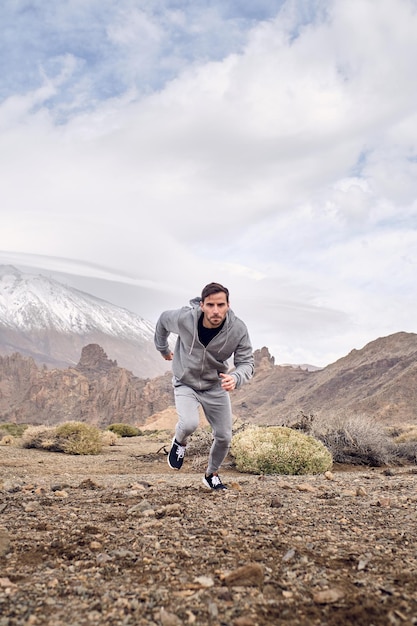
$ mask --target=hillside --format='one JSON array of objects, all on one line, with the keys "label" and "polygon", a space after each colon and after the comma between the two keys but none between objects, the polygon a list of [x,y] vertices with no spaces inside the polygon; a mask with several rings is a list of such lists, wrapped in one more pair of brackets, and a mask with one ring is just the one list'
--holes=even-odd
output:
[{"label": "hillside", "polygon": [[258,423],[279,423],[283,420],[294,417],[301,411],[308,413],[332,413],[339,411],[362,413],[388,423],[399,421],[417,422],[417,334],[401,332],[385,337],[376,339],[360,350],[353,350],[346,356],[321,370],[309,372],[301,369],[278,366],[261,369],[249,384],[237,392],[234,401],[240,412]]},{"label": "hillside", "polygon": [[[256,374],[250,382],[231,394],[234,415],[250,422],[262,424],[279,424],[298,417],[300,412],[330,414],[340,411],[367,415],[385,423],[417,422],[417,334],[401,332],[373,341],[360,350],[354,350],[341,359],[319,371],[276,365],[267,348],[255,351]],[[157,415],[158,424],[166,423],[169,429],[175,420],[175,412],[163,412],[174,404],[170,373],[154,378],[139,378],[109,358],[100,346],[92,344],[83,348],[79,362],[75,367],[60,369],[41,368],[31,359],[17,354],[0,357],[0,421],[13,421],[31,423],[57,423],[70,419],[86,421],[100,425],[121,421],[142,426],[152,416]]]},{"label": "hillside", "polygon": [[39,367],[32,359],[16,354],[10,356],[0,357],[0,422],[10,421],[20,423],[43,424],[54,424],[70,420],[79,420],[102,426],[117,422],[122,422],[141,425],[148,416],[163,409],[172,402],[171,374],[156,378],[156,382],[136,377],[128,370],[119,367],[115,361],[110,360],[100,346],[91,343],[83,349],[79,363],[75,367],[64,369],[49,369]]}]

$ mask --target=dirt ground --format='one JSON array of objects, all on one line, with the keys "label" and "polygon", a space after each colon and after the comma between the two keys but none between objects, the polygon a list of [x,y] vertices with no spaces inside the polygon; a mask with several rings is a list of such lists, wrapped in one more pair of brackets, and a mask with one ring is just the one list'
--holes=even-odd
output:
[{"label": "dirt ground", "polygon": [[188,458],[180,472],[169,470],[161,445],[170,442],[146,437],[123,439],[97,456],[73,456],[0,445],[0,626],[78,626],[95,624],[176,626],[182,624],[219,626],[308,625],[417,625],[417,490],[417,469],[413,467],[365,469],[335,468],[324,476],[260,476],[241,474],[226,466],[220,476],[229,487],[225,492],[210,492],[202,486],[202,475]]}]

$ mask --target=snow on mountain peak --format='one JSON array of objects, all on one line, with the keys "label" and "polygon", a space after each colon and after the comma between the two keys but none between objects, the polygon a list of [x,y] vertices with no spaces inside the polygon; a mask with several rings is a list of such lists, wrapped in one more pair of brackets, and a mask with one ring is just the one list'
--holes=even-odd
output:
[{"label": "snow on mountain peak", "polygon": [[51,329],[63,333],[72,333],[83,335],[91,331],[100,331],[108,335],[119,337],[132,338],[140,336],[148,341],[153,338],[154,329],[150,322],[131,312],[73,288],[64,285],[54,280],[40,275],[24,274],[11,265],[1,265],[0,270],[0,324],[4,326],[21,332],[46,329]]}]

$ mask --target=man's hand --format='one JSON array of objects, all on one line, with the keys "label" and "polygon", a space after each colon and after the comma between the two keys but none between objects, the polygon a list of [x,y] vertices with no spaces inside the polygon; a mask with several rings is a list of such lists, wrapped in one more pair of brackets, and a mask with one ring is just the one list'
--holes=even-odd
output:
[{"label": "man's hand", "polygon": [[229,392],[236,388],[236,381],[234,377],[233,376],[222,373],[220,373],[220,378],[221,376],[222,381],[221,385],[223,389]]},{"label": "man's hand", "polygon": [[172,361],[173,359],[173,352],[168,353],[170,354],[162,355],[164,359],[168,361]]}]

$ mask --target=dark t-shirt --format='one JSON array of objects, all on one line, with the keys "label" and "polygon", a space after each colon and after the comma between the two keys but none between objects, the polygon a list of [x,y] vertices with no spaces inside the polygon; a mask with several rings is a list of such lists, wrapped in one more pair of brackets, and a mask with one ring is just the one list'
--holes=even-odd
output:
[{"label": "dark t-shirt", "polygon": [[204,315],[202,313],[198,321],[198,336],[200,341],[206,348],[210,341],[220,332],[224,325],[225,319],[219,327],[215,328],[207,328],[203,326],[203,319]]}]

